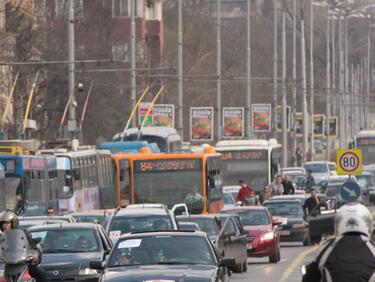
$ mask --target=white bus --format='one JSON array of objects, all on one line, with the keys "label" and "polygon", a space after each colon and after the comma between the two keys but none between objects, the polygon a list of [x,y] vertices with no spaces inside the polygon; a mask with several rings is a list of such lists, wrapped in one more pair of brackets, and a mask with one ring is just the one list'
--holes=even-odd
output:
[{"label": "white bus", "polygon": [[367,131],[359,131],[357,135],[353,137],[353,140],[352,147],[362,149],[363,165],[366,165],[375,164],[375,132],[374,130],[370,131],[365,130]]},{"label": "white bus", "polygon": [[282,150],[281,145],[277,143],[276,139],[272,139],[268,140],[237,140],[219,141],[216,145],[216,150],[222,154],[223,166],[224,186],[238,185],[238,180],[243,180],[255,190],[257,191],[261,191],[265,185],[272,183],[274,177],[280,170]]}]

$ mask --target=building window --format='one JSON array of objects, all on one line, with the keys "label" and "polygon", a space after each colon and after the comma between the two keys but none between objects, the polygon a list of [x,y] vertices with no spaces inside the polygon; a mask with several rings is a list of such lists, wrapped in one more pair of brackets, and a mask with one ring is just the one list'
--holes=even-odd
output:
[{"label": "building window", "polygon": [[112,52],[113,60],[116,61],[121,61],[128,62],[129,60],[129,45],[126,43],[117,43],[113,45],[112,46]]},{"label": "building window", "polygon": [[36,2],[36,8],[37,16],[38,18],[42,18],[46,16],[46,0],[40,0]]},{"label": "building window", "polygon": [[[55,13],[56,17],[66,17],[67,19],[69,12],[69,0],[55,0]],[[75,17],[83,17],[83,0],[73,0],[74,6],[74,11]]]},{"label": "building window", "polygon": [[143,44],[141,43],[137,43],[136,46],[136,57],[138,61],[144,61],[145,57],[145,48]]},{"label": "building window", "polygon": [[[112,17],[130,17],[131,15],[131,0],[112,0]],[[142,15],[143,13],[142,8],[144,7],[139,3],[144,1],[142,0],[143,1],[135,0],[134,0],[135,6],[135,16],[138,17]]]}]

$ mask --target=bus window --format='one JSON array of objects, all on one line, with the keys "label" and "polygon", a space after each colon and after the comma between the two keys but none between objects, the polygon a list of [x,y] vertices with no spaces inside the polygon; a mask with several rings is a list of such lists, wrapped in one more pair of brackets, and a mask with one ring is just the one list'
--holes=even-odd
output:
[{"label": "bus window", "polygon": [[121,160],[120,163],[120,187],[121,201],[121,205],[123,205],[123,201],[125,204],[130,202],[130,196],[131,198],[130,191],[131,191],[130,186],[130,174],[129,165],[128,161],[124,160]]},{"label": "bus window", "polygon": [[220,171],[221,173],[221,162],[219,157],[210,157],[208,158],[207,159],[207,189],[209,201],[215,201],[220,200],[223,198],[222,189],[222,181]]}]

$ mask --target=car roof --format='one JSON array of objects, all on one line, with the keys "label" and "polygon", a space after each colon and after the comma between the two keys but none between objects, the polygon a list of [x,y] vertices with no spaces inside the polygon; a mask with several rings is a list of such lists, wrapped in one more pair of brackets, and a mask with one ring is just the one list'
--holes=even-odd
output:
[{"label": "car roof", "polygon": [[236,206],[238,207],[234,207],[223,209],[223,211],[232,211],[249,210],[263,210],[266,208],[262,206]]},{"label": "car roof", "polygon": [[78,213],[74,213],[68,214],[74,217],[75,216],[105,216],[109,215],[104,212],[76,212]]},{"label": "car roof", "polygon": [[271,203],[296,203],[300,204],[301,203],[300,200],[296,199],[276,199],[271,201],[269,200],[265,201],[264,204]]},{"label": "car roof", "polygon": [[114,217],[118,216],[135,215],[140,215],[138,216],[145,215],[168,215],[168,210],[160,208],[122,208],[113,214]]},{"label": "car roof", "polygon": [[64,229],[95,229],[99,226],[97,224],[91,223],[59,223],[55,224],[51,224],[39,226],[34,226],[29,228],[28,231],[36,231],[41,229],[45,230]]},{"label": "car roof", "polygon": [[182,218],[186,219],[191,218],[209,218],[214,219],[218,217],[220,215],[216,214],[195,214],[191,215],[180,215],[176,216],[177,219]]},{"label": "car roof", "polygon": [[186,235],[194,237],[202,237],[206,238],[206,233],[202,231],[190,230],[171,230],[169,231],[150,231],[136,232],[126,233],[121,236],[120,239],[130,238],[134,238],[142,236],[143,237],[164,236],[186,236]]}]

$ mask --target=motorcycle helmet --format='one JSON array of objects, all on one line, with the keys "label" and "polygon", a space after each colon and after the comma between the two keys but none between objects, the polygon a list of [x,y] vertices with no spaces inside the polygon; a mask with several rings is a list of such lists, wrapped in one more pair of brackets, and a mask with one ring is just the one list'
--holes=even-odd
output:
[{"label": "motorcycle helmet", "polygon": [[16,214],[10,211],[4,211],[0,213],[0,227],[4,222],[11,223],[11,228],[17,228],[19,225],[19,220]]},{"label": "motorcycle helmet", "polygon": [[335,229],[337,235],[342,235],[348,233],[355,232],[360,233],[370,238],[373,228],[373,221],[372,216],[368,209],[363,205],[357,202],[358,203],[350,203],[346,204],[339,209],[336,216],[335,223]]}]

